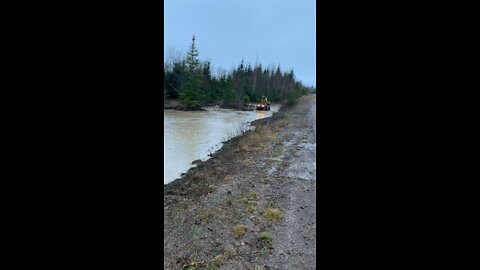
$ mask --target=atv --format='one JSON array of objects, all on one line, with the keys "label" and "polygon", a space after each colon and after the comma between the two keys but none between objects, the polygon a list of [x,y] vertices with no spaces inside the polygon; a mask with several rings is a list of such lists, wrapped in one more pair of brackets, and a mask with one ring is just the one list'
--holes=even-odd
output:
[{"label": "atv", "polygon": [[261,110],[270,111],[271,107],[270,109],[270,102],[269,102],[265,105],[266,104],[262,104],[256,105],[256,110]]}]

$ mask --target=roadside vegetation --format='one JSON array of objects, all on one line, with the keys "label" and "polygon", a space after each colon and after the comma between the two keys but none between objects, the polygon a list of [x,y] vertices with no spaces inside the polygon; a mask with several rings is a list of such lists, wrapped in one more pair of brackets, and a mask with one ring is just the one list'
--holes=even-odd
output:
[{"label": "roadside vegetation", "polygon": [[275,131],[271,128],[267,126],[258,126],[255,131],[247,131],[242,139],[238,143],[238,148],[235,149],[235,152],[254,152],[262,150],[267,144],[276,139],[277,135]]},{"label": "roadside vegetation", "polygon": [[283,218],[284,216],[283,212],[278,209],[272,208],[267,208],[263,216],[266,220],[273,221],[278,220]]},{"label": "roadside vegetation", "polygon": [[[296,80],[293,70],[282,71],[279,64],[276,68],[274,66],[264,67],[258,62],[254,66],[247,64],[242,60],[238,67],[229,72],[220,68],[216,75],[212,74],[212,65],[209,60],[199,61],[199,53],[195,45],[195,35],[186,56],[178,55],[170,55],[164,65],[164,107],[186,110],[197,110],[206,105],[219,105],[225,108],[231,108],[240,109],[250,102],[258,102],[263,95],[273,102],[278,102],[293,106],[300,96],[316,92],[316,88],[304,86],[301,82]],[[176,105],[169,107],[165,105],[167,99]]]}]

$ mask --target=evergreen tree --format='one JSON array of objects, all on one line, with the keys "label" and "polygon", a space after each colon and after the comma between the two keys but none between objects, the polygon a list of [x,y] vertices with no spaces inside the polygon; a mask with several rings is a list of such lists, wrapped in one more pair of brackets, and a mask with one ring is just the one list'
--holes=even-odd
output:
[{"label": "evergreen tree", "polygon": [[212,81],[211,68],[211,64],[209,60],[208,60],[203,63],[202,68],[202,79],[203,83],[202,84],[201,91],[202,99],[207,102],[212,102],[215,100],[214,89]]},{"label": "evergreen tree", "polygon": [[202,104],[203,100],[201,92],[201,88],[202,82],[201,77],[200,62],[198,59],[198,51],[195,46],[195,36],[193,36],[191,45],[189,51],[185,60],[185,65],[187,73],[187,80],[185,86],[179,95],[179,97],[183,104],[184,109],[199,109]]},{"label": "evergreen tree", "polygon": [[200,63],[198,59],[198,55],[199,55],[198,51],[195,46],[195,36],[192,37],[192,41],[186,60],[186,66],[189,72],[193,72],[199,68],[199,65]]}]

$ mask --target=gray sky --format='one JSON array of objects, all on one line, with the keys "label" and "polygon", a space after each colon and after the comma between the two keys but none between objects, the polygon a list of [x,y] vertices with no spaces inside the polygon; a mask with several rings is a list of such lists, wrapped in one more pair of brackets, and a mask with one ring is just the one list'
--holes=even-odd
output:
[{"label": "gray sky", "polygon": [[228,70],[239,65],[242,59],[247,63],[255,64],[257,58],[263,67],[280,65],[283,71],[293,69],[297,79],[303,82],[307,86],[312,85],[316,86],[316,5],[315,0],[164,0],[164,57],[169,57],[173,50],[185,56],[194,34],[200,60],[210,59],[213,67],[212,71],[216,73],[218,67]]}]

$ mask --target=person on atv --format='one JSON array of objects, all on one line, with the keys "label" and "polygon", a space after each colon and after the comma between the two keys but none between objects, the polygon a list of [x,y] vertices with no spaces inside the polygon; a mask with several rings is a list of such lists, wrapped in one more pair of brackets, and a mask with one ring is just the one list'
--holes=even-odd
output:
[{"label": "person on atv", "polygon": [[267,106],[268,105],[268,101],[266,97],[264,96],[262,96],[261,103],[262,105]]}]

